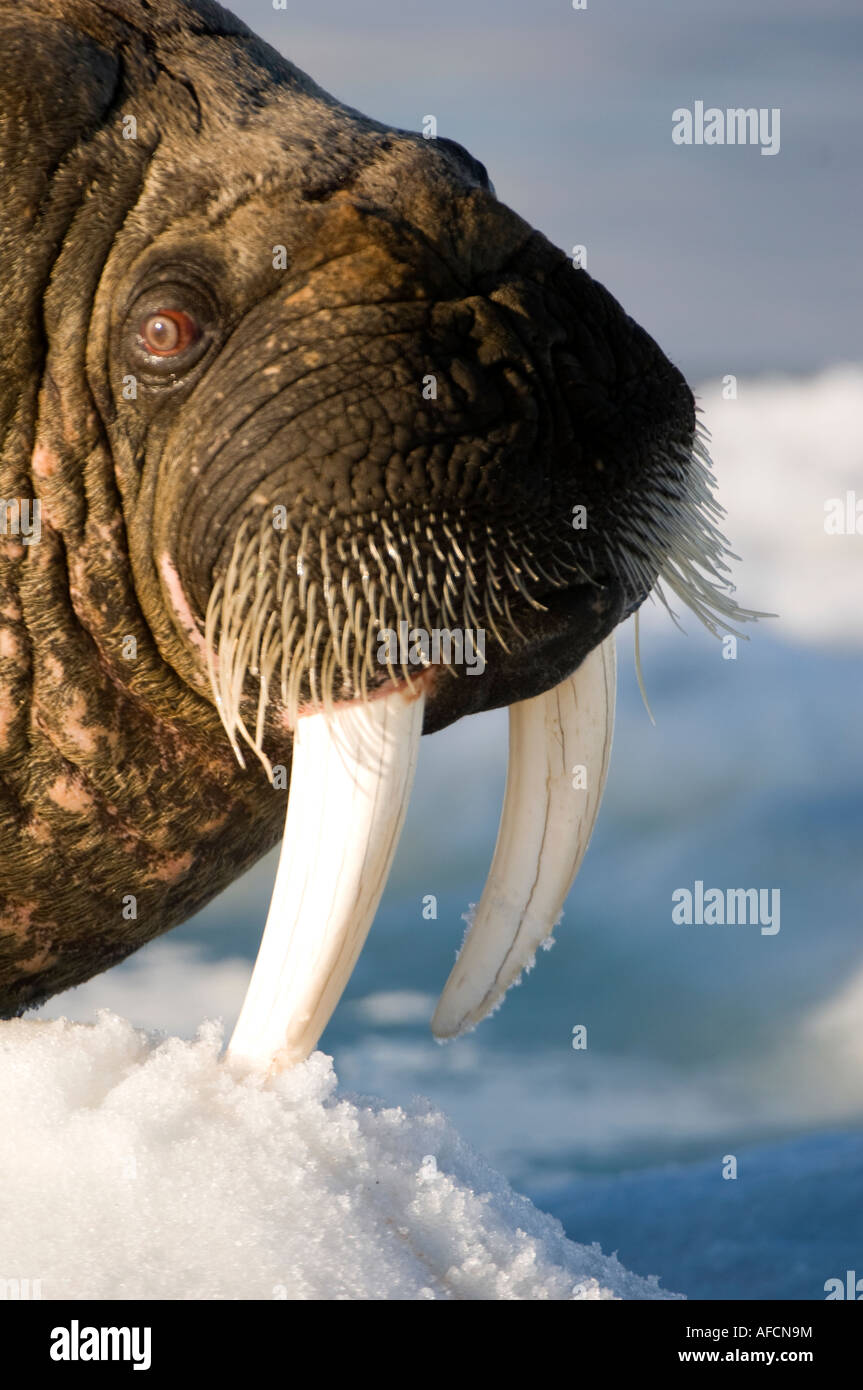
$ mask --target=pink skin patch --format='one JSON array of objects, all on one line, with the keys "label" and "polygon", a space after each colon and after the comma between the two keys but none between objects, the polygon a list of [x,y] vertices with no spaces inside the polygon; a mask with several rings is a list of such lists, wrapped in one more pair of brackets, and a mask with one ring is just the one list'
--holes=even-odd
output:
[{"label": "pink skin patch", "polygon": [[47,792],[47,797],[63,810],[82,813],[89,812],[93,804],[93,799],[89,792],[69,778],[61,776],[56,779]]},{"label": "pink skin patch", "polygon": [[49,478],[57,471],[58,459],[56,454],[44,445],[37,445],[33,452],[31,461],[32,471],[35,477]]},{"label": "pink skin patch", "polygon": [[20,970],[31,974],[40,971],[57,960],[57,954],[51,950],[50,945],[46,945],[34,955],[24,960],[18,960],[17,965]]},{"label": "pink skin patch", "polygon": [[[383,685],[376,688],[367,695],[367,703],[388,697],[399,691],[406,702],[411,703],[423,695],[429,696],[434,685],[437,673],[434,669],[429,667],[412,676],[409,683],[406,679],[395,681],[389,680]],[[298,719],[322,713],[323,705],[307,705],[299,708]],[[289,721],[287,710],[282,709],[279,719],[280,726],[290,732],[294,727]],[[356,701],[340,701],[335,704],[336,712],[340,708],[345,708],[348,704],[360,702],[358,697]]]},{"label": "pink skin patch", "polygon": [[10,730],[17,711],[15,706],[7,691],[0,687],[0,749],[4,750],[9,747],[10,739]]},{"label": "pink skin patch", "polygon": [[185,634],[197,651],[206,667],[206,645],[191,609],[179,576],[169,556],[165,554],[160,559],[159,568],[170,602]]},{"label": "pink skin patch", "polygon": [[0,631],[0,658],[17,658],[21,653],[21,644],[19,638],[11,629],[3,627]]},{"label": "pink skin patch", "polygon": [[169,883],[179,878],[188,871],[194,861],[194,855],[190,851],[166,861],[149,876],[152,880]]},{"label": "pink skin patch", "polygon": [[42,822],[37,820],[32,820],[25,828],[25,833],[36,842],[40,844],[47,844],[51,842],[52,838],[51,829]]},{"label": "pink skin patch", "polygon": [[97,747],[97,739],[93,732],[83,722],[87,714],[86,699],[77,692],[70,701],[62,722],[62,731],[84,754],[91,754],[95,752]]},{"label": "pink skin patch", "polygon": [[23,941],[27,940],[32,923],[32,917],[36,907],[32,904],[10,903],[2,915],[2,923],[4,933],[10,934],[17,939]]},{"label": "pink skin patch", "polygon": [[[5,911],[0,917],[0,926],[4,934],[22,943],[28,942],[31,936],[34,904],[8,904]],[[55,960],[56,956],[49,942],[25,959],[16,961],[17,968],[26,973],[34,973]]]}]

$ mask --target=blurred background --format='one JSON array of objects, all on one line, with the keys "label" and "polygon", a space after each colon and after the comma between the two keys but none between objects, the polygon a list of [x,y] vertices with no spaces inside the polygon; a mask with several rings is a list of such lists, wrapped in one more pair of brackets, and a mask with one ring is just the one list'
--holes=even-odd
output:
[{"label": "blurred background", "polygon": [[[860,229],[863,224],[863,18],[856,0],[727,0],[591,1],[579,12],[567,0],[293,1],[277,12],[269,0],[234,0],[233,10],[341,100],[393,125],[418,130],[427,114],[486,164],[499,196],[565,249],[585,245],[588,268],[654,336],[696,387],[709,431],[742,603],[780,615],[753,628],[733,660],[683,612],[683,636],[656,604],[646,606],[641,652],[654,729],[637,692],[630,623],[620,631],[618,720],[607,792],[593,841],[550,953],[473,1036],[440,1048],[427,1024],[491,862],[505,773],[506,713],[477,717],[425,741],[406,831],[383,904],[348,992],[323,1040],[345,1089],[399,1103],[420,1092],[450,1114],[464,1137],[582,1241],[598,1240],[631,1268],[692,1296],[824,1298],[824,1281],[863,1267],[863,869],[862,865],[863,535],[826,535],[825,502],[863,491],[863,366]],[[194,920],[42,1012],[85,1019],[105,1005],[143,1026],[192,1036],[203,1018],[221,1015],[230,1029],[243,997],[276,869],[272,855]],[[672,110],[694,104],[781,108],[781,151],[672,144]],[[701,879],[709,886],[780,889],[781,930],[767,936],[755,926],[675,926],[671,892]],[[570,1045],[577,1024],[587,1026],[587,1050]],[[437,920],[422,917],[427,894],[437,897]],[[727,1155],[737,1158],[737,1179],[721,1177]],[[736,399],[720,388],[724,377],[736,377]]]}]

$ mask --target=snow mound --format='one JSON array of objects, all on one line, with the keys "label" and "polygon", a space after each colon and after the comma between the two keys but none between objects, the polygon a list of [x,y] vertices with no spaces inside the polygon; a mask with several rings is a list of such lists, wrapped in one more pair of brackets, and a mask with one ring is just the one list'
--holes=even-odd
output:
[{"label": "snow mound", "polygon": [[468,1148],[441,1114],[420,1100],[405,1109],[339,1094],[330,1059],[321,1053],[267,1085],[232,1073],[220,1060],[221,1029],[205,1023],[194,1042],[153,1038],[105,1011],[94,1025],[16,1019],[0,1025],[0,1280],[39,1281],[43,1299],[660,1299],[673,1297],[592,1247],[569,1242],[559,1222],[543,1214]]}]

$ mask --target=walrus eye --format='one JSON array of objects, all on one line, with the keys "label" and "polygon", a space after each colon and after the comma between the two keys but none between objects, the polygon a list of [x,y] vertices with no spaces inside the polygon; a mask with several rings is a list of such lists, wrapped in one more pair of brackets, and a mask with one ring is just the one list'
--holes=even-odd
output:
[{"label": "walrus eye", "polygon": [[194,319],[183,311],[173,310],[166,310],[150,314],[140,326],[139,333],[143,345],[149,353],[159,357],[170,357],[179,355],[195,342],[200,336],[200,327]]},{"label": "walrus eye", "polygon": [[123,314],[116,344],[118,353],[146,388],[174,387],[182,385],[220,337],[222,320],[218,302],[207,286],[195,272],[166,276],[163,264],[159,268],[158,279],[140,288]]}]

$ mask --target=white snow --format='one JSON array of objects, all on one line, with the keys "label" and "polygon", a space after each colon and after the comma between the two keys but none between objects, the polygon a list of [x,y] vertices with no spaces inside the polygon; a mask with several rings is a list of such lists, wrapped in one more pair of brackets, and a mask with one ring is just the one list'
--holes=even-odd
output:
[{"label": "white snow", "polygon": [[231,1074],[219,1058],[220,1030],[205,1024],[194,1042],[149,1037],[115,1015],[103,1013],[94,1025],[24,1019],[0,1023],[0,1280],[38,1281],[43,1298],[200,1299],[654,1299],[671,1297],[655,1283],[630,1274],[614,1258],[567,1240],[559,1223],[533,1207],[463,1143],[443,1116],[420,1101],[400,1109],[340,1095],[330,1060],[321,1053],[267,1085]]}]

